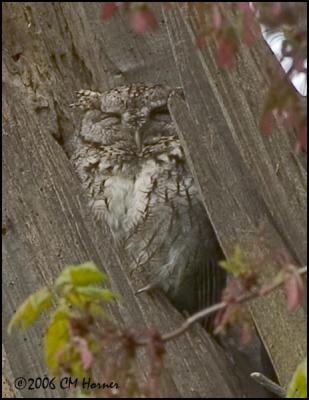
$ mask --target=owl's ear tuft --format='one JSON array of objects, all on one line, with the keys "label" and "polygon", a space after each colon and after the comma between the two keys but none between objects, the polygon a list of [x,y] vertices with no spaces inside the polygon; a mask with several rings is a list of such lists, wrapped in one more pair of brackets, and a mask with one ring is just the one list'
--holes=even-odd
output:
[{"label": "owl's ear tuft", "polygon": [[83,90],[83,89],[76,92],[76,95],[78,99],[76,103],[73,103],[69,105],[69,107],[74,108],[79,108],[83,110],[89,110],[100,109],[101,97],[101,93],[92,91],[90,90]]}]

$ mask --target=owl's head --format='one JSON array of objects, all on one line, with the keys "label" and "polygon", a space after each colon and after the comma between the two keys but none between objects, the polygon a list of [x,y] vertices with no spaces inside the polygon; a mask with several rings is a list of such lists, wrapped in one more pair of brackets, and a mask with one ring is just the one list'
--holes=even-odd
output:
[{"label": "owl's head", "polygon": [[175,136],[176,132],[167,106],[168,96],[172,92],[171,88],[161,85],[132,84],[118,87],[102,93],[87,91],[81,91],[78,106],[88,109],[83,120],[80,135],[81,139],[96,144],[105,146],[121,144],[127,146],[128,150],[140,153],[144,146],[148,146],[156,143],[163,137]]}]

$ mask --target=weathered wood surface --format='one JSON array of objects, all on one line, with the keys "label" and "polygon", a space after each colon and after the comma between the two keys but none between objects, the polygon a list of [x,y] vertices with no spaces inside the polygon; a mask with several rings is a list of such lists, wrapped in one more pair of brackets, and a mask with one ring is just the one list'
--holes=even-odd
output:
[{"label": "weathered wood surface", "polygon": [[[306,266],[306,222],[307,200],[306,184],[307,176],[302,155],[294,155],[295,137],[293,133],[278,125],[272,134],[266,137],[260,134],[259,119],[265,94],[270,86],[269,78],[263,73],[265,60],[277,64],[263,39],[251,49],[242,48],[234,68],[222,71],[218,68],[213,44],[207,44],[201,51],[197,51],[192,26],[183,9],[174,7],[165,13],[166,21],[182,87],[185,95],[186,103],[178,96],[171,98],[170,107],[195,178],[198,183],[207,210],[225,254],[229,256],[237,243],[253,258],[284,249],[295,263]],[[288,312],[282,291],[278,290],[270,295],[252,303],[251,307],[254,320],[270,355],[281,384],[287,385],[297,365],[306,356],[306,323],[304,311],[300,308],[292,313]],[[262,234],[265,240],[260,242]]]},{"label": "weathered wood surface", "polygon": [[[168,303],[163,295],[135,297],[133,286],[126,274],[125,260],[119,262],[107,228],[101,231],[91,220],[76,176],[60,144],[66,144],[79,122],[79,116],[67,106],[73,101],[73,92],[81,88],[104,89],[125,82],[149,81],[178,85],[178,77],[159,3],[154,4],[160,25],[158,32],[141,35],[134,34],[127,29],[126,18],[121,14],[104,24],[100,19],[100,3],[54,3],[7,3],[3,5],[3,35],[4,39],[3,60],[3,149],[4,194],[3,225],[4,296],[3,327],[5,351],[14,377],[42,377],[47,372],[42,357],[42,330],[46,320],[24,333],[16,332],[9,338],[6,333],[7,324],[15,309],[32,292],[51,283],[65,265],[92,259],[109,275],[111,289],[121,294],[123,301],[109,308],[117,322],[128,326],[141,327],[153,325],[159,327],[161,332],[167,332],[179,325],[183,319]],[[239,382],[236,372],[204,331],[197,327],[189,333],[168,344],[162,396],[171,397],[239,397],[250,390]],[[23,397],[60,397],[59,391],[25,390],[21,391]],[[147,380],[147,370],[142,354],[138,362],[142,381]]]}]

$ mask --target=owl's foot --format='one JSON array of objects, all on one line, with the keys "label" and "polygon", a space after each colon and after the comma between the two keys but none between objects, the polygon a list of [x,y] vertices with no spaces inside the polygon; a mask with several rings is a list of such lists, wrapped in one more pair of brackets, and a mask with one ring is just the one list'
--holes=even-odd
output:
[{"label": "owl's foot", "polygon": [[140,289],[135,292],[135,295],[137,295],[144,292],[148,292],[153,290],[157,288],[156,286],[152,284],[149,284],[144,287]]},{"label": "owl's foot", "polygon": [[77,102],[69,105],[72,108],[80,108],[84,110],[99,109],[100,107],[100,103],[101,93],[92,91],[90,90],[84,90],[82,89],[75,93],[78,98]]}]

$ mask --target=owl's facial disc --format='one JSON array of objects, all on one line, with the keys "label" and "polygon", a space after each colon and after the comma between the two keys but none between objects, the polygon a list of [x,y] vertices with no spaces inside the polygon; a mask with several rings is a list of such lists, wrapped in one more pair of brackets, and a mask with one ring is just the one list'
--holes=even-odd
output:
[{"label": "owl's facial disc", "polygon": [[140,157],[145,147],[149,150],[151,146],[155,146],[160,142],[162,137],[166,137],[174,135],[175,131],[167,105],[167,101],[170,90],[160,85],[152,85],[134,84],[116,88],[102,94],[100,106],[100,110],[93,110],[88,119],[92,121],[91,127],[86,121],[81,135],[94,142],[109,146],[118,146],[119,148],[129,150]]}]

